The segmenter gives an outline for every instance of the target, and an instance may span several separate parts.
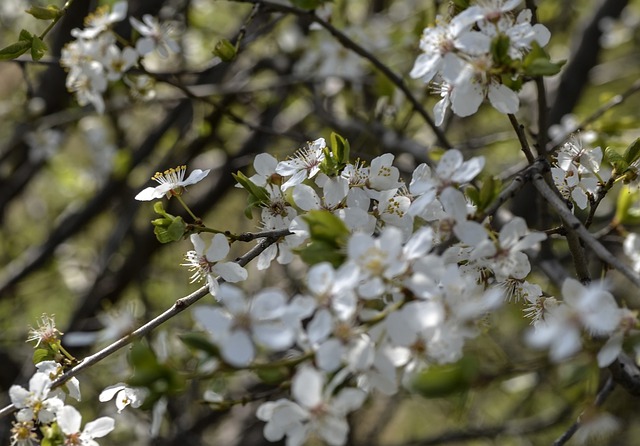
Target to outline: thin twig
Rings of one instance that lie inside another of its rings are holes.
[[[548,163],[543,159],[539,158],[516,174],[511,183],[501,191],[491,204],[484,209],[481,213],[476,215],[476,220],[480,221],[490,215],[492,215],[505,203],[512,198],[531,180],[531,176],[536,173],[546,172],[549,167]]]
[[[548,122],[548,106],[544,78],[538,75],[535,79],[537,90],[537,104],[538,120],[537,118],[538,131],[536,139],[537,150],[540,155],[544,155],[545,150],[548,139]],[[537,6],[535,0],[526,0],[525,3],[526,8],[530,10],[532,14],[531,20],[531,24],[534,25],[538,23],[537,10]]]
[[[90,367],[116,352],[134,341],[143,337],[153,330],[183,311],[210,293],[206,285],[194,292],[177,300],[169,309],[129,334],[116,341],[94,354],[86,357],[78,364],[53,381],[51,388],[57,388],[86,369]],[[248,252],[234,262],[243,267],[278,240],[277,238],[269,237],[264,239]],[[0,409],[0,418],[8,415],[14,412],[17,408],[12,404]],[[220,284],[224,282],[224,279],[219,279]]]
[[[616,384],[611,376],[610,376],[602,388],[598,393],[595,400],[594,405],[596,407],[600,407],[615,388]],[[571,438],[577,431],[581,426],[580,416],[569,428],[568,430],[553,443],[553,446],[561,446],[571,439]]]
[[[508,114],[508,117],[512,125],[520,143],[521,149],[530,164],[532,164],[535,162],[535,158],[529,146],[524,130],[524,126],[518,122],[517,117],[513,114]]]
[[[401,78],[374,55],[364,48],[356,43],[342,32],[326,21],[316,15],[313,11],[309,11],[290,6],[270,2],[261,0],[228,0],[237,3],[262,4],[266,9],[278,12],[288,13],[307,18],[317,23],[326,30],[341,44],[346,48],[366,59],[388,78],[391,82],[399,88],[412,105],[414,109],[424,120],[434,133],[439,142],[444,148],[449,149],[452,147],[441,129],[436,126],[434,121],[419,101]]]
[[[569,225],[567,229],[573,229],[587,246],[604,262],[609,264],[619,271],[636,286],[640,287],[640,276],[636,273],[628,266],[612,254],[595,238],[575,215],[567,208],[566,204],[562,201],[545,181],[541,173],[535,173],[532,179],[534,185],[547,202],[551,205],[559,216],[563,220]]]

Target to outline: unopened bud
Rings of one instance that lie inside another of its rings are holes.
[[[213,51],[213,54],[219,57],[223,61],[228,62],[233,60],[236,56],[237,52],[235,47],[230,41],[226,39],[221,39],[216,45]]]

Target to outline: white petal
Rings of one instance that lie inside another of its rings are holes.
[[[243,330],[237,330],[225,339],[221,346],[221,354],[224,360],[231,365],[237,367],[246,367],[252,362],[255,356],[255,348],[247,332]]]
[[[611,336],[599,352],[597,356],[598,364],[600,368],[608,367],[618,356],[622,349],[622,345],[624,338],[623,334],[619,332]]]
[[[248,273],[246,269],[238,264],[233,262],[225,262],[216,264],[212,269],[213,273],[218,275],[228,282],[234,283],[246,280],[248,276]]]
[[[458,221],[454,228],[454,232],[458,239],[465,244],[472,246],[477,246],[479,243],[488,239],[488,235],[483,225],[474,221],[469,221],[465,220],[463,221]]]
[[[479,83],[466,81],[466,82],[454,88],[451,95],[452,109],[455,114],[461,117],[464,117],[472,115],[477,112],[478,109],[482,103],[485,95],[483,87]]]
[[[247,311],[248,305],[247,299],[243,290],[235,286],[223,283],[220,287],[217,297],[218,299],[231,314],[236,315],[242,315]]]
[[[456,39],[455,44],[456,48],[462,50],[463,52],[472,56],[478,56],[489,52],[491,44],[491,38],[483,33],[475,31],[470,31],[462,34]]]
[[[81,416],[79,412],[72,406],[65,406],[59,410],[57,414],[57,422],[62,431],[66,434],[69,435],[79,432],[81,424]]]
[[[450,105],[450,100],[448,96],[446,96],[436,103],[433,109],[435,125],[440,126],[443,124],[446,113]]]
[[[114,429],[115,423],[113,418],[109,417],[101,417],[93,421],[87,423],[83,432],[88,435],[92,438],[98,438],[102,437],[106,435]]]
[[[519,108],[519,99],[517,94],[513,90],[502,84],[493,84],[489,86],[488,97],[493,107],[502,113],[507,114],[513,114],[517,112]]]
[[[441,55],[436,53],[423,53],[417,57],[417,58],[412,69],[409,74],[414,79],[420,78],[424,82],[429,82],[434,76],[440,67],[442,60]]]
[[[205,329],[212,334],[212,338],[217,341],[223,341],[229,331],[232,323],[230,315],[219,308],[210,306],[203,306],[201,307],[196,307],[192,313],[194,319]]]
[[[256,156],[253,164],[257,174],[265,177],[271,175],[275,173],[278,162],[275,157],[270,154],[266,153],[261,153]]]
[[[331,287],[335,279],[335,272],[331,264],[327,262],[323,262],[313,266],[308,272],[307,283],[309,291],[315,295],[320,296],[324,295]]]
[[[200,235],[198,234],[191,234],[190,239],[193,245],[194,245],[194,249],[199,256],[203,255],[205,251],[205,247],[206,245],[204,241]]]
[[[334,338],[330,338],[319,347],[316,352],[316,359],[318,367],[323,370],[329,372],[335,371],[342,365],[342,355],[344,350],[344,346],[340,341]]]
[[[254,338],[257,343],[275,351],[282,351],[288,349],[294,344],[295,338],[295,333],[292,329],[288,329],[283,323],[272,323],[254,324],[252,332]]]
[[[477,175],[481,172],[484,167],[485,163],[485,158],[482,156],[478,156],[470,159],[464,162],[453,174],[451,180],[457,183],[466,183],[472,180]]]
[[[135,196],[135,200],[142,201],[150,201],[164,196],[164,192],[159,192],[156,187],[147,187]]]
[[[210,246],[206,253],[207,260],[214,262],[218,261],[226,257],[230,249],[228,241],[225,235],[218,233],[213,236],[213,238]]]
[[[252,318],[257,320],[272,319],[281,317],[286,311],[287,299],[281,290],[274,288],[269,288],[261,291],[254,296],[250,311]]]
[[[185,186],[189,185],[194,184],[200,181],[208,175],[210,171],[210,169],[208,169],[204,171],[200,169],[194,169],[190,174],[187,179],[182,182],[182,185]]]
[[[550,32],[544,25],[540,24],[534,24],[533,27],[533,31],[535,34],[534,40],[543,48],[549,41],[551,36]]]
[[[304,211],[308,211],[312,209],[318,209],[321,207],[321,203],[320,199],[314,190],[310,186],[303,184],[299,184],[294,186],[292,196],[295,204]]]
[[[297,372],[292,381],[291,390],[293,397],[304,407],[310,409],[317,407],[322,401],[322,392],[324,385],[324,375],[318,371],[311,367],[303,367]]]
[[[121,390],[125,388],[125,384],[123,383],[117,383],[117,384],[110,386],[109,386],[102,391],[99,396],[99,401],[104,402],[109,401]]]
[[[320,309],[315,315],[308,325],[307,330],[309,341],[313,344],[317,344],[325,340],[329,336],[332,331],[334,326],[333,319],[330,312],[325,309]]]

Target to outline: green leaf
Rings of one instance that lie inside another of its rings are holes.
[[[278,367],[258,368],[255,372],[259,379],[265,383],[272,385],[277,385],[281,383],[290,378],[291,374],[288,368],[283,366]]]
[[[298,254],[305,263],[309,265],[314,265],[323,262],[328,262],[337,268],[345,261],[345,255],[334,244],[324,241],[313,241],[304,246],[296,248],[293,251]]]
[[[270,200],[269,192],[263,187],[258,186],[255,184],[245,175],[239,171],[235,174],[231,174],[234,178],[250,195],[254,197],[257,203],[268,204]]]
[[[33,356],[33,363],[36,364],[46,360],[51,359],[50,356],[52,356],[50,350],[46,349],[39,348],[34,351]]]
[[[34,36],[28,30],[22,29],[20,32],[19,37],[19,41],[22,41],[31,42]]]
[[[31,55],[33,60],[36,61],[40,60],[44,55],[48,49],[46,45],[38,36],[34,36],[32,41],[31,50]]]
[[[507,35],[503,34],[499,34],[492,40],[491,45],[491,52],[493,60],[496,65],[507,65],[511,62],[511,58],[509,57],[508,52],[510,45],[510,39]]]
[[[350,146],[348,140],[333,131],[330,138],[331,144],[331,148],[332,154],[335,159],[338,163],[342,165],[346,164],[349,160],[350,152]]]
[[[479,191],[476,186],[472,185],[470,185],[464,189],[464,192],[467,197],[471,200],[472,204],[476,205],[479,209],[480,200],[480,196]]]
[[[44,20],[52,20],[57,18],[61,16],[62,12],[57,6],[53,5],[48,5],[46,6],[32,6],[24,11],[37,19]]]
[[[640,213],[635,206],[640,198],[640,191],[631,191],[628,186],[624,186],[620,191],[617,198],[615,215],[613,221],[614,224],[622,224],[635,225],[640,224]]]
[[[472,357],[466,356],[454,364],[432,365],[422,372],[418,374],[412,383],[412,389],[423,396],[429,398],[434,398],[445,397],[468,390],[471,386],[478,374],[478,367],[477,360]]]
[[[213,357],[219,357],[219,351],[218,347],[214,344],[210,342],[208,337],[200,333],[191,332],[179,335],[179,339],[186,345],[190,348],[196,350],[204,352]]]
[[[131,348],[129,352],[129,361],[132,367],[137,368],[155,368],[158,364],[156,356],[154,352],[149,348],[147,344],[141,341],[138,341],[133,343]]]
[[[478,206],[479,210],[484,210],[488,205],[492,203],[499,193],[501,184],[500,181],[491,176],[487,176],[484,180],[481,188],[479,194],[479,201]]]
[[[629,168],[629,164],[624,157],[620,155],[617,151],[610,147],[607,147],[604,152],[604,156],[605,160],[611,164],[615,168],[616,173],[621,174],[625,172]]]
[[[7,60],[14,59],[18,57],[23,54],[31,48],[31,41],[20,41],[12,44],[0,49],[0,60]]]
[[[342,220],[327,210],[312,210],[302,217],[309,226],[310,236],[311,240],[316,241],[323,241],[336,247],[341,247],[349,234],[349,230]]]
[[[312,210],[302,217],[309,227],[311,242],[305,246],[295,249],[295,252],[299,254],[303,261],[310,265],[326,261],[337,267],[343,263],[345,258],[343,251],[347,239],[349,235],[349,231],[344,222],[327,210]]]
[[[630,165],[634,162],[640,158],[640,138],[638,138],[632,142],[625,151],[623,157],[626,162]]]
[[[178,216],[172,219],[170,224],[163,226],[155,226],[154,231],[156,237],[160,243],[168,243],[180,240],[184,235],[186,230],[186,224],[181,217]],[[159,222],[160,218],[151,222]]]
[[[566,61],[562,61],[554,63],[550,61],[550,57],[542,47],[537,42],[533,41],[532,44],[532,49],[526,56],[523,61],[523,70],[526,75],[533,76],[544,76],[557,74]]]
[[[559,73],[562,67],[566,61],[563,61],[555,63],[545,59],[534,59],[530,64],[526,66],[525,73],[530,76],[551,76]]]

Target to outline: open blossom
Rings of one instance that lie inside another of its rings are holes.
[[[31,327],[28,334],[27,342],[36,341],[35,347],[39,347],[41,343],[48,344],[55,343],[59,341],[62,334],[56,327],[54,315],[47,315],[45,312],[41,317],[41,321],[37,323],[37,327],[35,328]]]
[[[64,371],[61,365],[51,360],[47,361],[42,361],[36,364],[37,371],[48,375],[50,380],[52,381],[62,375]],[[78,379],[75,377],[71,377],[64,385],[67,394],[71,397],[80,402],[81,397],[79,383]],[[56,396],[63,400],[65,399],[65,391],[59,388],[51,391],[51,397]]]
[[[221,306],[216,307],[210,306],[197,307],[194,311],[194,317],[210,334],[213,341],[219,346],[223,359],[230,364],[237,367],[244,367],[250,364],[255,358],[257,350],[255,344],[279,351],[289,348],[294,342],[297,326],[286,323],[288,310],[286,298],[280,290],[274,289],[265,289],[251,298],[247,297],[240,289],[223,283],[218,294]]]
[[[79,412],[73,406],[65,406],[59,410],[57,422],[65,437],[65,445],[84,446],[98,446],[98,443],[93,439],[103,437],[113,430],[115,423],[112,417],[101,417],[93,421],[87,423],[82,431],[80,430],[82,418]]]
[[[279,162],[276,168],[276,173],[285,177],[291,177],[281,186],[283,192],[291,187],[301,183],[308,178],[313,178],[320,170],[320,165],[325,157],[324,150],[326,143],[324,138],[320,138],[307,144],[307,147],[299,149],[290,159]]]
[[[10,446],[36,446],[40,444],[35,428],[34,422],[30,420],[26,421],[13,422],[11,430]]]
[[[600,147],[592,149],[583,146],[582,141],[579,135],[574,135],[559,149],[555,166],[551,168],[552,177],[557,188],[565,198],[573,200],[580,209],[586,209],[590,197],[594,197],[597,192],[600,181],[604,179],[599,172],[603,157],[602,151]]]
[[[140,388],[131,388],[122,383],[118,383],[114,385],[109,386],[102,391],[99,396],[99,401],[104,402],[112,400],[115,396],[115,403],[119,414],[126,407],[130,405],[135,408],[140,407],[144,401],[146,394],[146,389]]]
[[[332,446],[340,446],[346,443],[349,428],[346,418],[347,414],[361,407],[367,394],[362,390],[348,387],[343,388],[335,395],[330,394],[334,387],[330,383],[325,389],[325,375],[310,366],[299,369],[292,381],[291,391],[295,402],[284,398],[274,402],[263,403],[258,409],[256,416],[267,423],[264,428],[265,438],[270,441],[278,441],[287,436],[287,446],[299,446],[305,443],[311,433],[318,435],[328,444]]]
[[[112,5],[111,12],[106,5],[99,8],[85,19],[85,24],[86,28],[82,30],[78,29],[74,29],[72,33],[74,37],[86,39],[93,39],[99,34],[106,30],[113,24],[121,21],[127,16],[128,4],[126,1],[120,1]]]
[[[133,17],[130,17],[130,22],[133,28],[140,33],[142,37],[137,40],[136,45],[136,49],[140,55],[144,56],[156,50],[161,57],[165,58],[169,56],[169,51],[177,53],[181,50],[175,40],[170,37],[172,29],[170,25],[164,24],[160,24],[156,18],[146,13],[142,18],[142,22]]]
[[[423,82],[428,82],[440,71],[446,67],[447,60],[445,56],[456,49],[462,46],[460,38],[463,34],[469,31],[470,23],[466,24],[458,18],[454,18],[448,25],[440,16],[437,19],[435,27],[425,28],[420,41],[420,48],[423,53],[417,58],[410,73],[411,78],[420,78]]]
[[[199,234],[192,234],[190,238],[194,246],[194,250],[188,252],[185,256],[186,263],[181,266],[187,266],[193,273],[192,278],[192,282],[206,279],[211,294],[216,296],[219,288],[218,284],[217,275],[229,282],[237,282],[245,280],[248,276],[246,269],[234,262],[219,262],[226,257],[230,249],[226,236],[219,233],[214,235],[209,248],[205,250],[205,242]]]
[[[169,198],[175,195],[181,195],[187,186],[197,183],[206,177],[210,171],[209,169],[203,171],[196,168],[185,180],[186,165],[176,167],[166,170],[162,173],[158,171],[151,179],[159,183],[159,186],[146,188],[136,195],[135,199],[141,201],[149,201],[160,198],[166,195]]]
[[[12,402],[19,411],[16,417],[18,421],[37,420],[46,424],[52,422],[56,417],[57,412],[62,408],[64,404],[62,400],[56,397],[49,397],[52,382],[47,373],[36,372],[29,381],[29,390],[17,385],[10,386],[9,395]]]

